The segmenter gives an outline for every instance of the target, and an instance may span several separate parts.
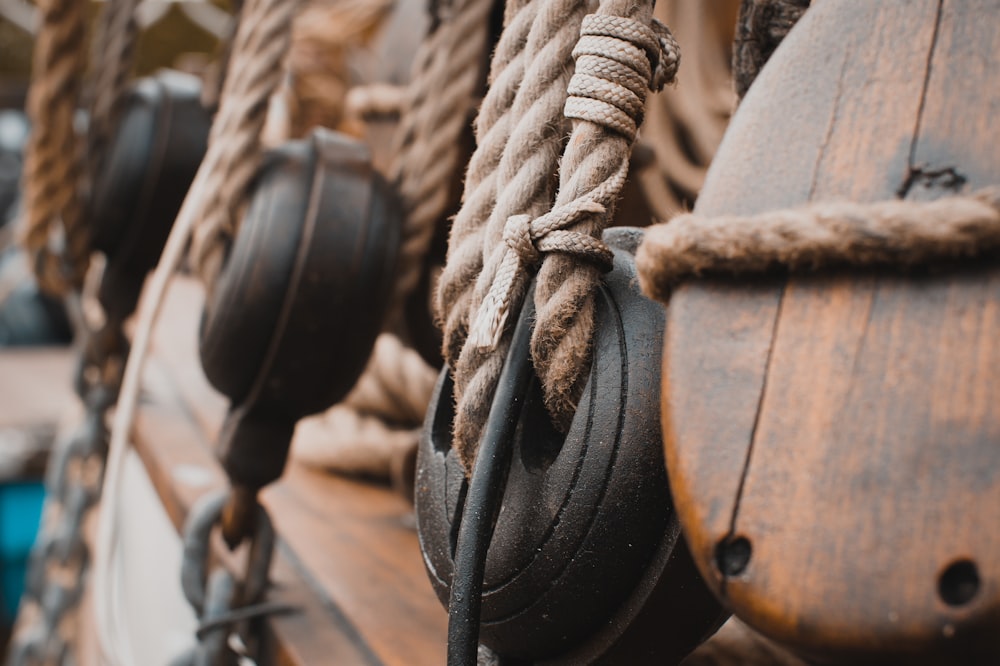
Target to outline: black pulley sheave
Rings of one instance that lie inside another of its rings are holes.
[[[556,432],[545,412],[539,382],[532,372],[525,391],[513,391],[518,402],[508,469],[494,475],[505,488],[485,562],[480,615],[479,641],[504,657],[578,664],[602,660],[613,663],[669,663],[678,661],[719,625],[724,615],[692,564],[674,514],[664,467],[660,429],[660,371],[664,318],[662,307],[644,298],[638,291],[633,253],[642,231],[616,228],[605,235],[615,254],[614,269],[605,276],[597,293],[597,323],[591,374],[568,434]],[[419,537],[431,583],[443,603],[448,603],[464,510],[477,492],[478,461],[470,489],[452,447],[453,383],[446,369],[441,376],[431,403],[419,451],[416,496]],[[512,412],[494,403],[490,420]],[[485,438],[500,425],[487,423]]]
[[[204,310],[200,336],[200,357],[209,381],[232,402],[220,439],[219,455],[233,484],[255,490],[281,476],[296,420],[324,410],[344,397],[363,370],[382,324],[394,275],[402,220],[399,206],[386,182],[373,169],[367,149],[355,140],[318,128],[307,140],[290,142],[266,155],[248,209]]]
[[[87,213],[94,247],[105,254],[107,261],[100,297],[105,304],[123,304],[131,313],[146,275],[156,265],[174,222],[207,148],[211,117],[200,103],[201,87],[198,78],[173,71],[165,71],[137,82],[124,98],[115,128],[94,179]]]

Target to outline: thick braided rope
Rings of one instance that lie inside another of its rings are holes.
[[[395,311],[415,289],[420,280],[425,259],[436,229],[446,212],[450,187],[459,166],[460,142],[462,133],[468,125],[474,96],[482,76],[482,66],[489,44],[489,17],[495,0],[458,0],[436,29],[427,36],[416,54],[412,80],[408,88],[395,150],[397,158],[391,169],[391,178],[398,185],[406,213],[402,234],[396,279],[390,311]]]
[[[990,187],[965,196],[954,196],[927,202],[894,200],[872,203],[822,202],[795,209],[773,211],[748,217],[726,216],[707,218],[689,213],[649,228],[639,248],[636,261],[642,289],[649,296],[666,303],[674,286],[685,278],[706,274],[753,274],[780,268],[793,271],[812,270],[835,266],[916,265],[934,260],[971,257],[1000,250],[1000,187]]]
[[[26,148],[24,172],[24,217],[21,241],[30,257],[40,287],[50,293],[60,295],[80,288],[89,265],[90,239],[83,218],[80,192],[81,160],[78,138],[74,128],[74,117],[80,100],[81,86],[86,60],[86,3],[75,0],[43,0],[38,3],[41,15],[41,24],[35,44],[32,81],[28,97],[28,112],[33,126]],[[52,249],[51,242],[57,229],[62,232],[62,247],[57,251]]]
[[[526,3],[508,2],[506,9],[506,23],[492,58],[488,89],[475,122],[476,148],[467,167],[461,208],[454,219],[449,236],[447,262],[440,278],[436,295],[435,310],[443,328],[445,360],[455,367],[467,333],[473,287],[483,265],[483,251],[486,223],[495,203],[497,168],[510,135],[512,125],[511,106],[523,75],[526,56],[524,48],[541,0],[532,0]]]
[[[735,88],[738,98],[742,98],[776,48],[809,7],[811,0],[742,0],[740,8],[733,52],[733,75]]]
[[[495,203],[489,213],[482,249],[483,267],[476,281],[468,306],[471,312],[478,311],[504,261],[504,228],[509,218],[519,216],[538,217],[552,206],[554,181],[552,175],[558,171],[559,157],[566,132],[566,120],[562,112],[572,71],[572,51],[579,34],[579,26],[586,11],[586,3],[581,0],[547,0],[540,3],[524,44],[524,73],[510,109],[512,126],[495,171]],[[454,366],[457,405],[453,439],[460,459],[470,469],[500,373],[509,339],[488,349],[466,341]],[[519,273],[511,281],[511,291],[523,296],[528,276]],[[522,12],[531,11],[531,4],[514,18],[516,24]]]
[[[221,96],[220,107],[212,126],[205,163],[212,166],[205,176],[204,189],[206,196],[197,214],[190,252],[192,264],[204,283],[210,288],[221,268],[226,245],[236,232],[239,215],[246,201],[251,183],[257,172],[262,152],[260,136],[266,117],[270,97],[279,86],[282,76],[282,62],[289,47],[292,21],[299,3],[291,0],[248,0],[243,7]]]
[[[90,112],[87,141],[87,158],[91,180],[102,164],[109,139],[116,121],[120,106],[127,90],[134,61],[135,49],[140,31],[135,12],[141,0],[109,0],[102,11],[92,47],[92,68],[93,76],[90,92]]]
[[[567,231],[599,239],[613,212],[614,207],[627,175],[629,158],[636,131],[641,123],[647,89],[658,89],[675,78],[679,61],[679,49],[666,27],[652,21],[652,3],[638,3],[627,0],[606,0],[584,26],[584,33],[578,50],[577,73],[565,111],[574,121],[571,137],[560,167],[560,188],[553,211],[570,210],[575,214],[563,224]],[[595,293],[600,277],[601,266],[560,250],[544,255],[535,286],[537,321],[532,338],[532,356],[536,372],[541,381],[546,406],[556,426],[568,429],[585,384],[590,365],[594,330]],[[621,66],[626,64],[633,74],[624,73]]]
[[[143,365],[150,346],[152,331],[172,276],[179,267],[193,230],[200,232],[191,249],[203,281],[210,287],[221,266],[226,235],[231,229],[229,207],[236,207],[244,200],[260,159],[260,137],[269,98],[280,82],[282,61],[289,45],[292,19],[298,6],[297,0],[247,0],[242,9],[218,111],[213,122],[208,148],[171,231],[156,269],[151,276],[140,305],[132,347],[123,377],[119,401],[115,411],[102,496],[107,499],[106,506],[113,507],[122,489],[123,467],[129,444],[129,436],[138,405]],[[99,516],[95,545],[94,589],[108,590],[114,551],[119,537],[116,513],[107,507]],[[97,595],[96,605],[99,646],[104,659],[112,664],[117,663],[116,642],[105,619],[112,616],[108,595]]]

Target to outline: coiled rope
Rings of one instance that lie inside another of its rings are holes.
[[[631,147],[641,121],[647,89],[658,89],[674,78],[679,60],[678,46],[664,26],[652,23],[652,2],[604,0],[595,15],[584,18],[587,3],[568,0],[533,0],[506,12],[507,23],[493,60],[490,88],[477,121],[478,146],[468,169],[464,201],[450,235],[448,263],[440,283],[437,307],[444,319],[445,357],[454,369],[457,399],[454,442],[465,469],[469,471],[509,343],[505,329],[510,312],[518,310],[532,269],[539,269],[535,295],[539,315],[532,340],[532,355],[548,409],[557,427],[567,428],[586,380],[593,332],[593,293],[602,270],[610,266],[610,252],[599,240],[626,177]],[[570,139],[560,161],[566,119],[572,119]],[[559,192],[553,201],[554,177],[559,172]]]

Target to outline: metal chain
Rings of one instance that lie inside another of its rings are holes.
[[[128,348],[120,319],[109,317],[103,325],[87,332],[77,368],[75,386],[85,408],[83,420],[72,434],[58,442],[49,465],[46,480],[47,497],[43,525],[31,554],[19,623],[8,656],[8,663],[14,666],[64,665],[73,663],[72,648],[77,631],[76,611],[84,594],[90,563],[90,551],[85,539],[84,524],[91,511],[100,500],[109,440],[107,413],[116,401]]]
[[[264,616],[292,612],[296,608],[283,604],[261,602],[267,590],[270,565],[273,555],[276,536],[269,514],[257,501],[256,497],[233,493],[231,489],[203,497],[191,510],[185,523],[181,578],[184,595],[198,616],[197,644],[174,659],[170,666],[248,666],[256,663],[253,658],[257,647],[248,639],[254,632],[249,631],[249,623]],[[211,535],[216,528],[222,529],[227,520],[228,508],[233,501],[250,502],[252,506],[240,507],[239,513],[253,516],[253,530],[244,540],[249,546],[246,570],[242,580],[238,580],[227,570],[217,566],[210,574],[208,568],[211,549]]]

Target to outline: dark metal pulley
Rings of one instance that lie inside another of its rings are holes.
[[[146,274],[156,265],[177,214],[206,151],[211,118],[200,102],[201,85],[196,77],[173,71],[164,71],[136,83],[125,97],[117,124],[93,184],[87,217],[91,226],[94,247],[104,253],[108,261],[101,289],[102,302],[129,305],[127,315],[134,306]]]
[[[220,458],[234,485],[258,489],[281,475],[296,420],[325,409],[344,397],[362,372],[383,321],[394,274],[402,219],[399,207],[387,184],[372,167],[364,145],[329,130],[315,130],[307,140],[290,142],[267,155],[239,233],[228,251],[224,268],[205,307],[200,336],[200,358],[209,381],[233,401],[220,440]]]
[[[663,309],[638,293],[633,253],[642,231],[616,228],[605,235],[615,254],[614,269],[606,275],[598,293],[594,360],[589,381],[569,432],[564,436],[553,429],[543,405],[538,380],[531,374],[515,426],[506,485],[486,559],[481,599],[479,642],[508,658],[579,664],[602,660],[611,663],[675,663],[703,640],[726,617],[692,565],[673,511],[663,461],[659,414],[660,363],[664,322]],[[420,543],[431,582],[443,604],[448,602],[455,571],[455,559],[467,498],[474,495],[450,446],[453,412],[452,379],[443,371],[429,410],[419,451],[416,502]],[[494,402],[492,416],[510,412]]]

